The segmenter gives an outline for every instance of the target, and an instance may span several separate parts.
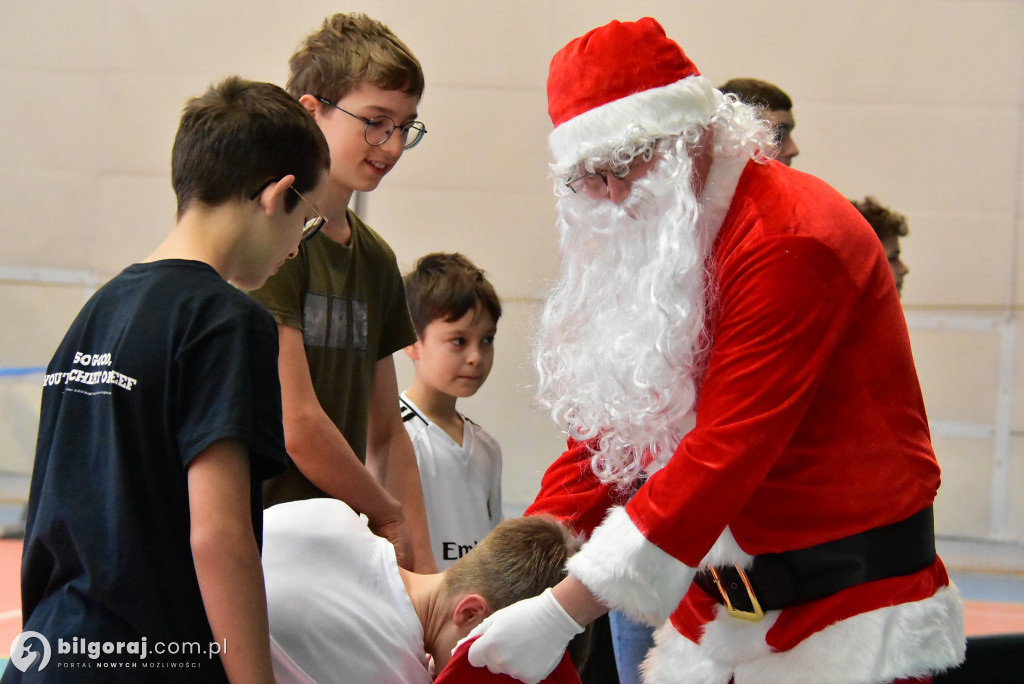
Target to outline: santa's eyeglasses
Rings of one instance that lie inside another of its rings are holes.
[[[630,168],[628,165],[620,169],[612,169],[604,171],[586,172],[573,177],[565,183],[566,187],[575,193],[582,194],[595,199],[605,197],[608,193],[607,177],[609,172],[617,179],[622,180],[629,174]]]

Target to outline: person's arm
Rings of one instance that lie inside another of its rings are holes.
[[[552,594],[566,613],[578,624],[585,626],[607,613],[609,609],[580,581],[573,574],[569,574],[552,589]]]
[[[422,574],[436,573],[438,569],[432,551],[421,482],[414,449],[401,418],[394,362],[392,356],[386,356],[376,364],[370,411],[367,451],[367,467],[393,496],[401,503],[413,551],[413,565],[409,569]]]
[[[567,442],[567,448],[546,470],[541,481],[540,490],[523,515],[549,514],[558,518],[576,533],[588,538],[603,520],[612,505],[624,503],[625,499],[614,486],[601,482],[591,467],[590,462],[593,455],[587,441],[577,441],[570,437]]]
[[[251,520],[249,455],[239,442],[222,440],[213,443],[191,461],[187,470],[190,518],[190,542],[197,579],[214,640],[222,644],[221,660],[230,681],[250,683],[274,681],[271,662],[266,594],[260,556]]]
[[[373,531],[391,541],[395,548],[400,565],[412,570],[413,552],[402,505],[360,461],[344,437],[322,408],[315,393],[307,360],[301,329],[279,324],[279,367],[286,448],[299,471],[314,485],[330,496],[343,501],[355,510],[366,515]],[[397,412],[397,395],[394,402]]]

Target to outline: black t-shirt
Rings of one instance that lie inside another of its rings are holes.
[[[283,470],[286,465],[277,364],[278,340],[275,322],[262,306],[221,279],[213,269],[202,262],[171,260],[132,265],[98,291],[78,315],[49,365],[44,383],[38,443],[30,494],[22,572],[22,598],[25,629],[42,633],[52,648],[52,661],[37,675],[52,681],[226,681],[215,647],[196,578],[189,539],[190,523],[186,471],[190,461],[216,440],[236,439],[248,449],[252,474],[252,520],[258,544],[262,537],[262,480]]]

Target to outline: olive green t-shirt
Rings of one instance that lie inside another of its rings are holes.
[[[289,261],[261,288],[249,293],[268,308],[278,323],[302,330],[306,354],[315,393],[322,407],[349,443],[360,460],[365,463],[369,412],[376,365],[378,361],[415,342],[416,336],[408,311],[403,283],[394,253],[386,242],[350,210],[351,237],[349,245],[339,244],[322,232],[300,245],[298,255]],[[291,463],[288,472],[268,482],[265,488],[265,505],[326,495],[306,480]]]

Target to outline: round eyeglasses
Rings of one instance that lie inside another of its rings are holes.
[[[427,132],[426,125],[419,121],[411,121],[399,127],[391,117],[384,115],[371,118],[366,118],[352,113],[344,109],[324,98],[317,96],[317,101],[335,108],[365,123],[364,137],[367,143],[373,146],[379,146],[388,141],[396,129],[401,131],[400,135],[404,149],[410,149],[416,146]]]

